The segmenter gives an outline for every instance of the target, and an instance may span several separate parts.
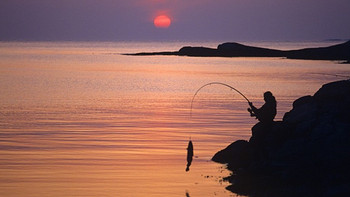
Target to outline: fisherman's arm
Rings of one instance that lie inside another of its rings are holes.
[[[252,102],[249,102],[249,105],[254,113],[256,113],[258,110],[253,104]]]
[[[249,113],[250,111],[250,116],[252,117],[256,117],[257,108],[251,103],[253,102],[248,102],[248,103],[251,108],[246,109],[248,110]]]

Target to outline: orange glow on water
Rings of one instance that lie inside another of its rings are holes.
[[[171,19],[166,15],[161,15],[157,16],[154,20],[154,23],[155,27],[160,28],[168,28],[171,24]]]

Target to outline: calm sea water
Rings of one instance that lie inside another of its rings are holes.
[[[50,43],[4,43],[0,44],[0,196],[10,197],[15,196],[149,196],[236,196],[225,190],[226,183],[220,180],[229,174],[225,166],[211,162],[211,157],[218,151],[237,139],[249,139],[251,133],[250,128],[257,122],[246,113],[247,103],[236,93],[224,87],[214,85],[205,88],[197,96],[194,102],[192,117],[190,117],[191,100],[195,91],[205,83],[216,81],[227,83],[238,89],[258,106],[263,104],[262,93],[268,90],[274,94],[278,102],[278,114],[276,119],[280,120],[285,112],[289,111],[293,101],[301,96],[312,94],[325,83],[342,79],[333,75],[350,75],[350,66],[328,61],[314,61],[290,60],[279,58],[207,58],[164,56],[150,56],[144,57],[124,56],[120,53],[148,51],[169,51],[176,50],[185,45],[215,47],[218,43],[182,43],[178,42],[162,43],[76,43],[72,42]],[[335,43],[247,43],[260,46],[287,49],[301,48],[311,46],[327,46]],[[186,149],[189,138],[193,140],[195,157],[189,172],[185,172],[186,164]]]

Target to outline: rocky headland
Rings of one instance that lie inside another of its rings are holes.
[[[333,60],[346,62],[350,62],[350,40],[344,43],[326,47],[310,48],[295,50],[281,50],[264,48],[244,45],[239,43],[231,42],[220,44],[217,48],[199,47],[186,46],[177,51],[167,52],[146,52],[127,54],[123,54],[126,55],[147,56],[152,55],[173,55],[182,56],[205,57],[280,57],[292,59],[298,59],[321,60]]]
[[[277,121],[268,126],[257,123],[253,128],[253,133],[249,141],[241,140],[234,142],[226,148],[215,154],[212,160],[216,162],[227,164],[228,169],[232,171],[232,175],[226,178],[231,184],[227,189],[239,194],[254,196],[324,196],[350,196],[350,190],[350,80],[345,80],[325,84],[312,96],[304,96],[294,101],[292,110],[285,114],[282,121]]]

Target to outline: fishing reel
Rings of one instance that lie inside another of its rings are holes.
[[[249,112],[251,117],[256,117],[256,116],[251,108],[247,108],[248,113]]]

